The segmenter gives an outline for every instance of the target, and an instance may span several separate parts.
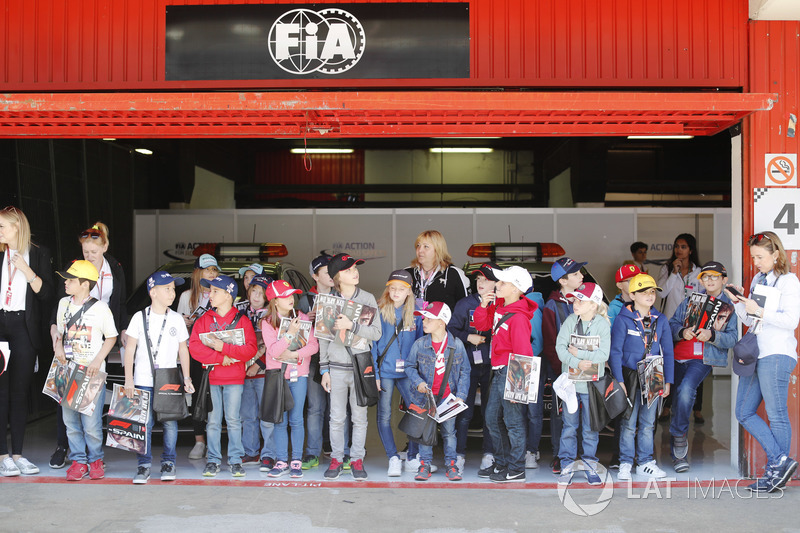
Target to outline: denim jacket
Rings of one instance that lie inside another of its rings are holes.
[[[728,356],[729,349],[733,347],[738,339],[738,334],[737,319],[734,312],[726,325],[725,331],[719,331],[711,330],[712,336],[710,340],[704,343],[703,352],[703,363],[707,365],[723,367],[727,366]],[[673,337],[673,341],[676,342],[683,340],[681,333],[687,308],[691,296],[689,296],[679,305],[669,322]],[[727,303],[732,304],[731,300],[723,292],[718,298]]]
[[[430,388],[433,383],[436,355],[432,345],[432,336],[428,334],[418,339],[411,348],[405,367],[406,376],[411,380],[411,386],[415,403],[420,404],[425,402],[424,395],[419,393],[417,389],[420,383],[426,383]],[[450,348],[454,348],[451,369],[448,379],[448,384],[453,395],[465,402],[469,390],[470,380],[470,366],[463,343],[448,331],[447,336],[447,347],[445,351],[445,362],[450,353]]]

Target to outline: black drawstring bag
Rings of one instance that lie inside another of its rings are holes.
[[[214,367],[210,366],[205,369],[200,383],[196,390],[196,402],[192,408],[192,418],[197,421],[207,421],[208,415],[213,409],[213,405],[211,395],[209,377],[210,371]]]
[[[264,386],[260,408],[259,417],[264,422],[277,424],[282,423],[285,412],[291,410],[294,406],[294,400],[290,390],[286,384],[285,375],[287,364],[282,364],[280,369],[270,369],[266,371],[264,381]]]

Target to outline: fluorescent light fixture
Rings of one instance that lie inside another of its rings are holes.
[[[134,151],[144,155],[153,155],[153,151],[145,148],[137,148]]]
[[[295,148],[290,150],[291,153],[296,154],[306,154],[304,153],[313,154],[350,154],[354,152],[354,149],[348,148],[307,148],[309,149],[301,148]]]
[[[626,138],[631,139],[691,139],[695,137],[692,135],[631,135]]]
[[[495,150],[493,148],[483,147],[446,147],[442,148],[430,148],[430,153],[453,153],[466,154],[487,153],[491,153]]]
[[[116,138],[104,138],[101,140],[106,141],[116,141]]]

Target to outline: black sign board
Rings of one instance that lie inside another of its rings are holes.
[[[269,80],[306,79],[469,78],[469,3],[304,4],[256,5],[191,5],[166,7],[166,80]]]

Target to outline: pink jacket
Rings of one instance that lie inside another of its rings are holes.
[[[289,347],[289,342],[284,338],[278,339],[278,329],[272,327],[266,319],[262,323],[262,335],[266,349],[265,357],[267,370],[280,368],[282,363],[274,359],[282,354]],[[297,367],[299,377],[307,376],[309,372],[309,366],[311,361],[311,357],[319,351],[318,341],[311,331],[310,333],[308,343],[303,347],[297,351],[298,355],[298,365],[289,364],[286,370],[285,377],[289,379],[292,368]],[[298,317],[302,320],[310,320],[306,314],[298,311]]]

